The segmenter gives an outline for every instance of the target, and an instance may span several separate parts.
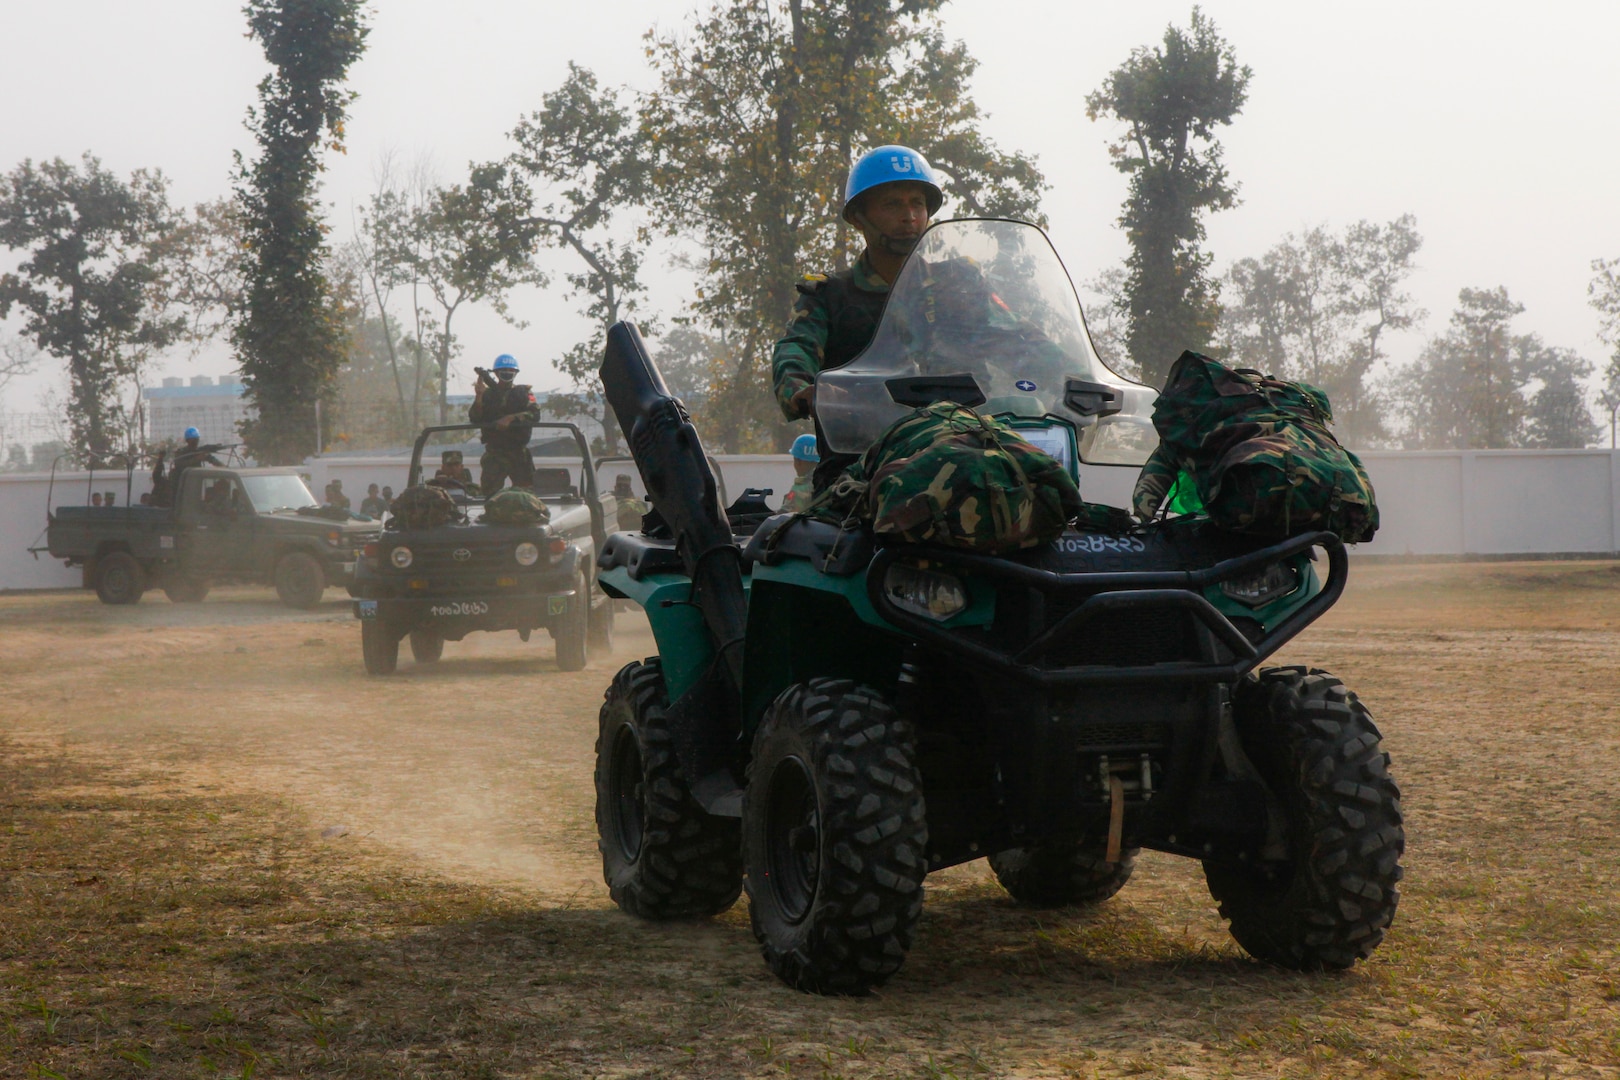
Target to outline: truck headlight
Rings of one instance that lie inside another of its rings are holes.
[[[344,534],[339,531],[329,531],[326,536],[326,542],[333,547],[341,547],[344,543]]]
[[[409,568],[413,561],[413,554],[409,548],[404,546],[396,546],[391,550],[389,558],[391,563],[395,568],[403,570]]]
[[[903,563],[896,563],[889,568],[884,578],[884,590],[889,599],[900,608],[937,621],[944,621],[964,610],[968,603],[967,591],[960,579],[948,574],[925,570]]]
[[[539,548],[534,542],[525,541],[517,545],[514,553],[516,561],[519,565],[526,567],[532,566],[539,560],[540,554]]]
[[[1299,575],[1294,566],[1287,562],[1277,562],[1255,574],[1222,582],[1220,588],[1225,595],[1249,607],[1260,607],[1292,592],[1299,586]]]

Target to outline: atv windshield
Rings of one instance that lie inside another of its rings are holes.
[[[1148,418],[1155,392],[1113,373],[1095,356],[1072,281],[1042,229],[1016,221],[963,219],[938,223],[926,232],[900,271],[870,345],[846,366],[822,372],[817,378],[816,413],[826,439],[836,453],[860,454],[893,423],[930,401],[953,400],[999,417],[1059,419],[1077,428],[1081,459],[1089,463],[1141,465],[1158,441]]]

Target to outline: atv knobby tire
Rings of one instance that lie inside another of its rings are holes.
[[[709,815],[694,799],[679,768],[665,714],[666,690],[657,658],[625,666],[614,677],[601,708],[596,753],[596,818],[604,878],[614,902],[623,910],[643,918],[658,920],[712,916],[731,908],[742,891],[738,820]]]
[[[1389,772],[1389,756],[1380,749],[1380,734],[1358,698],[1327,672],[1290,667],[1265,670],[1239,684],[1234,701],[1234,717],[1244,748],[1282,806],[1286,819],[1288,859],[1282,863],[1203,862],[1209,888],[1238,943],[1255,958],[1294,970],[1344,969],[1369,956],[1383,939],[1397,908],[1404,834],[1399,791]]]
[[[1111,864],[1105,861],[1103,846],[1095,843],[1055,844],[1031,848],[1012,849],[991,855],[988,861],[998,880],[1015,901],[1034,907],[1051,907],[1098,904],[1110,898],[1128,882],[1134,870],[1138,848],[1123,849],[1119,862]]]
[[[801,990],[826,994],[863,994],[898,972],[912,943],[923,900],[927,836],[925,805],[914,754],[912,730],[877,692],[847,680],[815,679],[785,690],[770,707],[755,735],[743,805],[743,857],[752,925],[768,967],[784,982]]]

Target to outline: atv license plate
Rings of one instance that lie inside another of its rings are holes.
[[[487,614],[490,609],[489,603],[482,601],[448,601],[432,604],[427,612],[434,617],[476,616]]]
[[[378,602],[374,600],[362,600],[357,602],[357,609],[356,613],[358,618],[364,620],[377,618],[378,609]]]

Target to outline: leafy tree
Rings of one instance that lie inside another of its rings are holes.
[[[1237,205],[1237,186],[1229,180],[1215,128],[1230,124],[1245,104],[1251,69],[1237,64],[1234,51],[1207,16],[1194,7],[1189,28],[1167,27],[1160,47],[1136,49],[1087,100],[1087,116],[1093,120],[1106,117],[1128,125],[1127,131],[1109,149],[1117,168],[1131,178],[1120,221],[1130,241],[1124,311],[1128,319],[1127,344],[1131,358],[1146,381],[1158,386],[1182,349],[1206,350],[1213,337],[1220,314],[1218,284],[1209,277],[1210,256],[1201,250],[1205,214]]]
[[[1608,413],[1611,449],[1616,447],[1617,418],[1620,418],[1620,259],[1607,260],[1599,259],[1592,262],[1594,277],[1589,286],[1590,304],[1599,311],[1601,317],[1600,338],[1614,350],[1605,373],[1605,382],[1598,401]]]
[[[1454,448],[1491,449],[1524,446],[1584,446],[1596,431],[1577,383],[1591,372],[1590,364],[1568,350],[1546,347],[1535,334],[1514,335],[1511,323],[1524,309],[1501,287],[1494,289],[1462,289],[1447,332],[1432,340],[1415,363],[1398,374],[1396,381],[1408,422],[1407,443],[1414,448]]]
[[[656,152],[650,202],[670,234],[691,240],[700,287],[689,318],[730,343],[724,368],[713,371],[703,413],[706,428],[727,451],[789,442],[795,431],[781,421],[768,388],[770,347],[788,317],[802,271],[834,269],[849,259],[853,237],[840,218],[842,187],[853,157],[867,147],[894,142],[913,144],[938,167],[955,211],[1034,218],[1043,181],[1031,159],[999,152],[979,131],[981,116],[967,89],[976,64],[963,46],[945,41],[935,15],[943,0],[722,0],[679,31],[648,34],[649,51],[660,82],[642,108],[642,136]]]
[[[1079,285],[1087,330],[1100,359],[1111,369],[1130,378],[1138,378],[1138,373],[1126,346],[1127,323],[1123,317],[1126,274],[1122,267],[1111,267]]]
[[[1320,226],[1286,238],[1262,256],[1237,261],[1226,274],[1227,295],[1232,299],[1221,321],[1220,347],[1242,365],[1310,382],[1326,390],[1335,407],[1336,423],[1342,439],[1354,445],[1376,444],[1387,436],[1383,404],[1367,382],[1374,364],[1383,357],[1383,334],[1409,328],[1425,315],[1402,288],[1422,241],[1409,214],[1383,226],[1364,221],[1352,225],[1340,236]]]
[[[25,332],[40,349],[66,363],[71,391],[67,406],[74,448],[95,464],[128,444],[134,435],[131,411],[124,407],[121,394],[151,354],[175,341],[185,321],[167,310],[164,280],[169,270],[165,245],[176,224],[166,198],[166,182],[160,173],[136,170],[125,183],[87,153],[77,167],[58,158],[37,165],[28,160],[0,179],[0,246],[28,253],[16,271],[0,275],[0,319],[20,309]]]
[[[1525,427],[1518,445],[1531,448],[1559,448],[1570,449],[1586,447],[1599,437],[1600,429],[1593,419],[1587,399],[1588,392],[1584,382],[1593,373],[1593,365],[1572,350],[1547,346],[1529,357],[1529,373],[1538,380],[1539,386],[1530,397],[1525,413]]]
[[[245,10],[250,36],[260,42],[273,69],[258,85],[259,107],[250,110],[247,125],[258,143],[259,155],[250,166],[237,157],[236,190],[244,242],[242,311],[232,331],[247,394],[258,414],[243,425],[243,435],[256,457],[268,463],[292,463],[304,458],[315,430],[316,400],[330,396],[333,377],[343,358],[343,323],[323,268],[326,255],[325,230],[316,199],[322,146],[341,152],[347,108],[354,95],[341,87],[349,68],[363,52],[367,31],[363,17],[363,0],[248,0]]]
[[[614,88],[602,89],[593,73],[572,64],[560,88],[543,96],[541,109],[521,121],[510,135],[517,148],[499,165],[488,166],[482,175],[487,186],[504,193],[512,208],[541,243],[568,253],[578,268],[565,274],[571,295],[584,299],[583,313],[592,321],[592,333],[553,363],[573,384],[572,392],[551,395],[545,409],[559,416],[586,415],[601,421],[607,446],[616,453],[618,428],[605,403],[597,373],[608,327],[636,313],[645,291],[639,277],[647,239],[643,230],[636,230],[628,239],[612,234],[617,214],[647,200],[650,194],[651,162],[634,114]],[[650,333],[657,328],[645,319],[643,329]]]

